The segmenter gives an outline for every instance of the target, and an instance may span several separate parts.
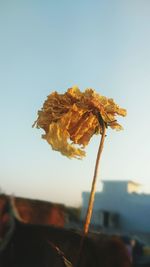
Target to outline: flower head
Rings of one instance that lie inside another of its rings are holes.
[[[118,123],[115,117],[117,115],[126,116],[126,110],[119,107],[113,100],[97,94],[94,90],[90,89],[86,89],[85,92],[81,92],[78,87],[74,86],[74,87],[68,89],[66,93],[62,94],[58,94],[57,92],[54,92],[49,95],[43,105],[42,109],[38,113],[38,117],[33,126],[35,126],[35,124],[37,128],[41,128],[46,132],[42,136],[52,147],[52,149],[59,151],[64,155],[70,158],[74,157],[78,158],[82,158],[85,154],[84,148],[89,142],[92,136],[99,133],[102,134],[104,123],[106,127],[110,126],[112,129],[121,130],[122,126]]]

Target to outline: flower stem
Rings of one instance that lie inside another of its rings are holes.
[[[92,184],[90,196],[88,206],[85,222],[84,227],[84,234],[85,236],[88,232],[91,219],[92,213],[94,202],[94,198],[96,189],[96,185],[98,170],[99,165],[102,152],[105,138],[106,128],[105,124],[103,122],[103,131],[101,136],[100,143],[97,155],[95,167],[93,179]]]
[[[96,189],[96,185],[98,170],[99,165],[104,143],[106,131],[106,127],[105,123],[101,120],[100,123],[102,127],[102,133],[101,137],[98,151],[96,161],[94,173],[91,190],[90,195],[87,212],[86,215],[83,231],[83,234],[81,239],[79,248],[77,256],[77,260],[75,266],[75,267],[79,267],[80,265],[81,256],[84,242],[85,238],[88,233],[90,223],[91,219],[94,202],[94,198]],[[101,117],[99,118],[101,119]]]

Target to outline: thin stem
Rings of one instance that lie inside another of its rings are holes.
[[[94,202],[94,198],[96,189],[96,185],[98,170],[99,165],[104,143],[106,131],[106,126],[104,122],[103,123],[103,131],[101,136],[100,143],[97,155],[95,167],[94,173],[91,190],[90,197],[88,205],[87,213],[86,215],[85,222],[83,230],[83,235],[80,242],[80,245],[77,257],[77,261],[75,266],[78,267],[80,266],[81,255],[84,243],[85,238],[88,232],[91,219]]]
[[[87,212],[84,226],[84,234],[85,236],[88,232],[91,219],[92,213],[94,202],[94,198],[96,189],[96,185],[98,170],[99,165],[102,152],[105,138],[106,128],[105,124],[103,124],[103,131],[101,137],[100,143],[97,155],[95,167],[94,174],[93,178],[91,191],[90,196]]]

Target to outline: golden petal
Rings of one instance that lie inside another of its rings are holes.
[[[120,124],[116,122],[112,122],[112,124],[111,122],[109,126],[113,129],[117,130],[118,131],[123,130],[123,128]]]
[[[71,144],[68,143],[69,134],[67,130],[62,129],[61,125],[58,123],[53,123],[49,125],[49,131],[44,137],[47,141],[52,147],[52,149],[60,152],[64,155],[68,157],[68,158],[72,158],[74,157],[79,159],[85,156],[85,151],[84,151],[81,149],[77,148]]]
[[[99,124],[97,117],[87,110],[76,106],[77,105],[73,105],[69,112],[62,117],[60,121],[61,125],[61,127],[65,130],[66,128],[69,133],[70,137],[70,138],[75,144],[79,144],[84,146],[87,145],[90,140],[90,139],[94,133],[98,130]]]

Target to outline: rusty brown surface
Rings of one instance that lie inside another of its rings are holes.
[[[19,197],[15,197],[14,200],[15,207],[18,213],[22,220],[26,223],[40,224],[49,225],[55,225],[60,227],[64,227],[66,218],[65,212],[65,208],[62,204],[58,204],[39,200],[29,199]],[[1,215],[4,205],[8,197],[9,196],[4,195],[0,195],[0,215]]]

